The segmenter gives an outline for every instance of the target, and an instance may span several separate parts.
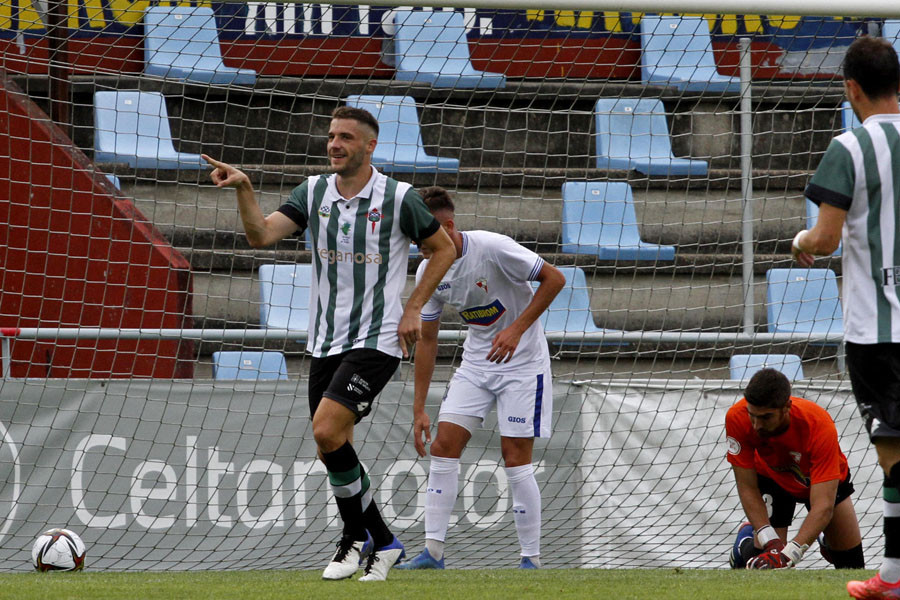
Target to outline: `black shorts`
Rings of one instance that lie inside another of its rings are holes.
[[[810,506],[809,499],[796,498],[770,478],[761,475],[757,475],[759,489],[770,512],[770,524],[777,528],[788,527],[792,524],[796,503],[802,503],[808,510]],[[839,483],[835,501],[835,507],[853,494],[855,490],[848,472],[846,479]]]
[[[371,412],[373,401],[391,378],[399,365],[400,359],[373,349],[356,349],[338,355],[312,359],[309,376],[309,396],[310,416],[313,416],[321,401],[322,397],[326,396],[351,410],[356,416],[357,423]]]
[[[865,425],[871,439],[883,437],[900,437],[900,344],[893,343],[873,344],[857,344],[846,342],[846,362],[854,395],[860,412],[865,421]]]

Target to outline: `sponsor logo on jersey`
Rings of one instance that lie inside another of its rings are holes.
[[[331,206],[329,205],[321,205],[318,210],[318,213],[321,218],[330,218]]]
[[[734,437],[728,436],[726,440],[727,446],[727,450],[728,454],[735,455],[740,454],[741,450],[741,445]]]
[[[900,282],[900,267],[887,267],[882,269],[883,281],[882,286],[897,286]]]
[[[448,282],[442,282],[437,286],[437,291],[441,291],[448,290],[451,288],[451,284]]]
[[[506,308],[502,304],[499,299],[495,299],[491,304],[464,309],[459,312],[462,319],[468,324],[472,325],[489,326],[495,322],[506,312]]]
[[[802,456],[800,452],[793,451],[789,452],[790,455],[794,461],[794,462],[798,463],[802,460],[801,459]]]
[[[523,417],[509,416],[508,418],[508,422],[515,423],[525,423],[527,422],[527,418]]]
[[[341,262],[352,262],[358,264],[382,264],[383,258],[380,253],[368,253],[334,250],[319,248],[318,253],[321,260],[330,264]]]
[[[486,278],[480,278],[476,280],[475,285],[481,289],[486,293],[488,293],[488,283]]]
[[[352,384],[353,383],[348,383],[347,387],[347,391],[352,392],[358,395],[362,395],[362,390]]]
[[[368,213],[368,219],[371,223],[371,230],[374,234],[376,224],[382,219],[382,215],[377,208],[372,208]]]
[[[343,235],[346,236],[349,234],[351,226],[349,222],[345,222],[340,225],[340,230]]]

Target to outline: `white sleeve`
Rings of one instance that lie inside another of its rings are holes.
[[[507,236],[498,237],[496,243],[492,244],[493,257],[501,268],[514,279],[525,281],[535,281],[544,264],[544,260],[535,253],[525,248]]]
[[[439,320],[442,313],[444,303],[433,294],[424,305],[420,314],[422,321],[432,321]],[[417,269],[416,276],[416,282],[417,286],[420,281],[428,260],[423,260]]]

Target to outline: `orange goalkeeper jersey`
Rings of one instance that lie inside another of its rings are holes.
[[[790,424],[785,432],[773,438],[760,438],[750,424],[746,399],[742,399],[730,408],[726,416],[727,460],[736,466],[755,470],[760,474],[774,480],[781,487],[798,499],[808,499],[812,484],[845,479],[849,472],[847,460],[840,448],[835,424],[825,409],[810,401],[791,396]]]

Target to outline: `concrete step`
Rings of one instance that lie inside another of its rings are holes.
[[[165,93],[173,135],[181,152],[209,152],[235,164],[325,165],[325,142],[330,112],[349,94],[379,94],[412,95],[417,101],[424,144],[430,153],[459,159],[463,168],[590,168],[593,154],[593,105],[601,97],[661,97],[668,113],[675,155],[710,160],[712,169],[739,167],[739,95],[715,93],[682,93],[630,83],[574,81],[510,81],[505,89],[484,92],[435,90],[430,87],[389,80],[366,80],[295,78],[261,78],[254,90],[167,82],[138,76],[72,77],[74,142],[83,149],[93,148],[93,92],[103,89],[138,89]],[[762,168],[812,169],[840,126],[837,108],[844,96],[838,86],[762,84],[754,85],[753,152]],[[31,96],[46,105],[47,78],[23,76],[15,78]]]
[[[742,231],[743,203],[739,186],[721,190],[663,189],[639,186],[634,190],[635,208],[642,237],[645,241],[676,246],[678,252],[697,254],[738,253]],[[207,183],[190,185],[182,183],[138,180],[135,184],[123,183],[123,194],[132,198],[140,211],[176,246],[230,251],[247,249],[233,191],[219,189]],[[525,189],[451,187],[457,206],[457,225],[462,230],[483,229],[506,234],[523,243],[544,252],[558,252],[562,214],[561,183],[537,190]],[[754,193],[753,228],[756,251],[762,253],[788,253],[790,241],[798,230],[805,227],[805,209],[802,191],[772,185]],[[264,214],[270,214],[281,205],[294,186],[282,183],[258,185],[257,197]],[[302,241],[288,240],[276,246],[278,250],[295,251],[302,248]]]

